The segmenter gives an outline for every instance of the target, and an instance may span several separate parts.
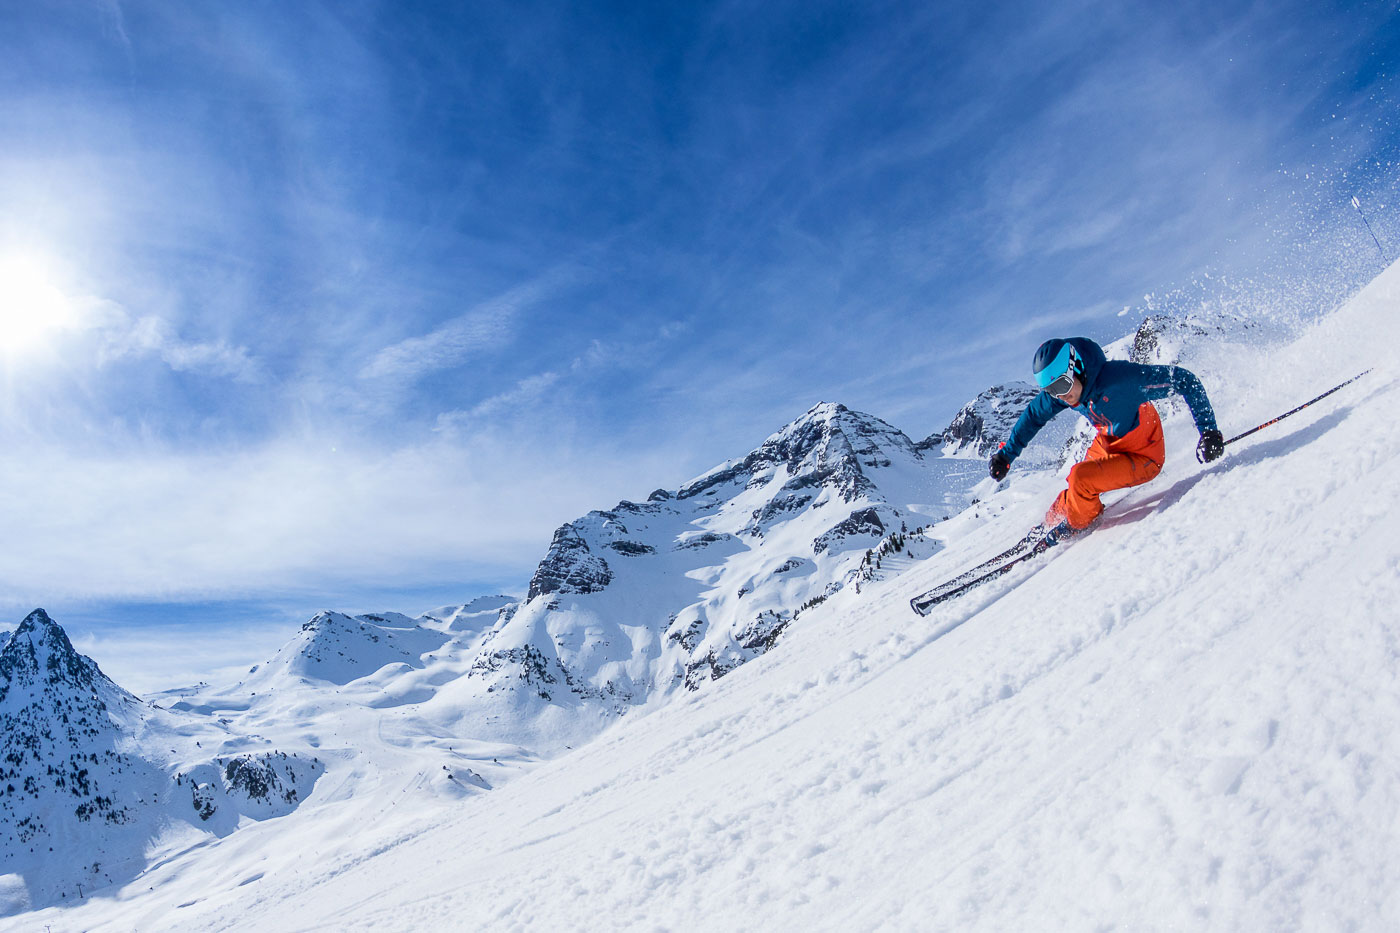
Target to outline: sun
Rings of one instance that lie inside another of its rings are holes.
[[[43,342],[56,331],[70,327],[76,322],[76,308],[73,303],[56,284],[51,265],[35,256],[14,255],[0,258],[0,350],[11,352],[31,348]]]

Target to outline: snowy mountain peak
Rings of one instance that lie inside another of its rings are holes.
[[[849,456],[889,449],[901,450],[912,449],[913,444],[902,432],[875,416],[855,411],[837,403],[821,402],[767,439],[755,453],[766,451],[780,453],[790,465],[802,463],[814,453],[830,456]]]
[[[13,633],[0,653],[0,703],[4,702],[15,689],[40,687],[65,688],[70,691],[91,691],[100,683],[120,692],[118,687],[105,677],[94,662],[78,653],[73,647],[65,631],[40,608],[30,613]]]
[[[55,623],[42,608],[36,608],[21,622],[21,628],[27,627],[36,628],[41,626],[58,627]]]
[[[927,438],[919,444],[920,450],[940,449],[944,456],[987,457],[1007,437],[1026,406],[1040,391],[1034,386],[1023,381],[994,386],[982,392],[962,408],[944,430]]]
[[[827,423],[845,416],[854,416],[858,418],[868,417],[852,411],[843,404],[823,401],[812,406],[809,410],[789,424],[784,430],[808,423]]]
[[[880,419],[836,403],[821,402],[768,438],[742,459],[728,461],[682,487],[674,495],[664,489],[653,492],[645,503],[623,501],[610,511],[597,511],[557,529],[548,551],[530,580],[527,602],[542,596],[588,595],[602,592],[613,584],[619,560],[705,546],[738,536],[754,538],[806,511],[835,501],[851,505],[862,499],[881,500],[872,472],[896,465],[916,468],[922,457],[908,436]],[[886,531],[869,509],[852,511],[833,511],[824,531],[840,537],[856,533],[878,537]],[[642,541],[641,531],[695,509],[715,515],[701,527],[688,520],[668,538]],[[815,540],[816,550],[824,550],[827,542]],[[778,564],[795,556],[787,553]]]
[[[770,480],[778,469],[785,469],[790,483],[829,487],[849,503],[874,486],[867,471],[889,466],[896,457],[920,458],[911,439],[875,416],[856,412],[841,404],[822,402],[767,438],[759,448],[740,460],[727,462],[683,486],[676,495],[680,500],[705,495],[741,480],[752,486]]]
[[[304,623],[299,633],[278,651],[267,664],[254,667],[249,673],[255,676],[244,683],[270,687],[269,681],[280,681],[285,678],[327,681],[341,686],[393,663],[415,668],[423,666],[422,656],[443,646],[451,637],[446,633],[419,625],[409,617],[394,613],[354,616],[332,611],[321,611]]]
[[[38,608],[19,625],[0,652],[0,743],[6,751],[0,762],[0,877],[10,881],[0,900],[0,915],[19,907],[64,901],[139,872],[156,837],[186,832],[193,838],[231,833],[243,818],[264,819],[294,810],[324,769],[318,760],[273,751],[265,739],[237,736],[211,721],[146,705],[108,678],[93,661],[75,651],[64,629]]]

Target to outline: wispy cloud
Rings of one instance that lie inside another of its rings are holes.
[[[171,323],[161,317],[150,315],[134,318],[119,306],[109,302],[102,302],[100,312],[91,318],[102,341],[97,354],[99,365],[129,357],[148,355],[159,359],[176,372],[193,372],[213,377],[223,377],[250,383],[259,381],[263,375],[260,367],[247,347],[232,345],[223,340],[207,341],[191,341],[180,337]]]
[[[472,356],[503,348],[514,336],[520,317],[556,294],[562,285],[574,278],[575,273],[567,268],[557,268],[449,320],[425,335],[406,339],[380,350],[362,371],[365,378],[385,378],[411,381],[433,372],[460,366]]]
[[[518,306],[509,300],[485,308],[473,310],[455,318],[424,336],[409,338],[381,350],[364,369],[362,375],[369,378],[395,377],[410,380],[435,371],[459,365],[473,354],[498,348],[506,342],[512,331],[511,326],[518,312]]]
[[[494,418],[518,414],[539,402],[544,395],[560,381],[560,375],[555,372],[544,372],[519,381],[512,389],[490,397],[475,405],[470,410],[455,410],[438,415],[435,432],[458,435],[463,429]]]
[[[121,47],[130,66],[133,58],[133,50],[130,38],[127,32],[125,19],[120,0],[99,0],[99,7],[106,21],[106,28]]]

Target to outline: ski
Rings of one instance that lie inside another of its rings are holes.
[[[926,616],[933,607],[943,602],[954,598],[974,588],[1008,573],[1018,565],[1040,555],[1047,547],[1032,547],[1029,551],[1018,555],[1005,562],[970,579],[964,580],[958,578],[919,596],[914,597],[910,602],[912,608],[920,616]]]
[[[911,606],[918,615],[925,616],[930,607],[1005,572],[1003,568],[1008,568],[1039,552],[1036,546],[1040,544],[1045,534],[1045,526],[1038,525],[1013,545],[1002,552],[968,569],[933,589],[911,599]]]
[[[977,576],[986,570],[1010,558],[1027,550],[1036,544],[1044,535],[1044,526],[1036,526],[1021,539],[1005,550],[969,568],[942,584],[940,588],[957,584]]]
[[[911,608],[920,616],[926,616],[931,608],[1005,574],[1019,565],[1041,554],[1054,545],[1045,541],[1047,530],[1044,525],[1037,525],[1023,539],[1003,553],[976,566],[931,590],[910,599]],[[1097,519],[1087,527],[1061,534],[1057,542],[1066,543],[1085,534],[1099,525]]]

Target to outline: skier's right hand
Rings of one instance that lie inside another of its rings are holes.
[[[993,479],[999,481],[1005,478],[1009,471],[1011,463],[1002,450],[998,449],[992,456],[990,460],[989,469],[990,474]]]

